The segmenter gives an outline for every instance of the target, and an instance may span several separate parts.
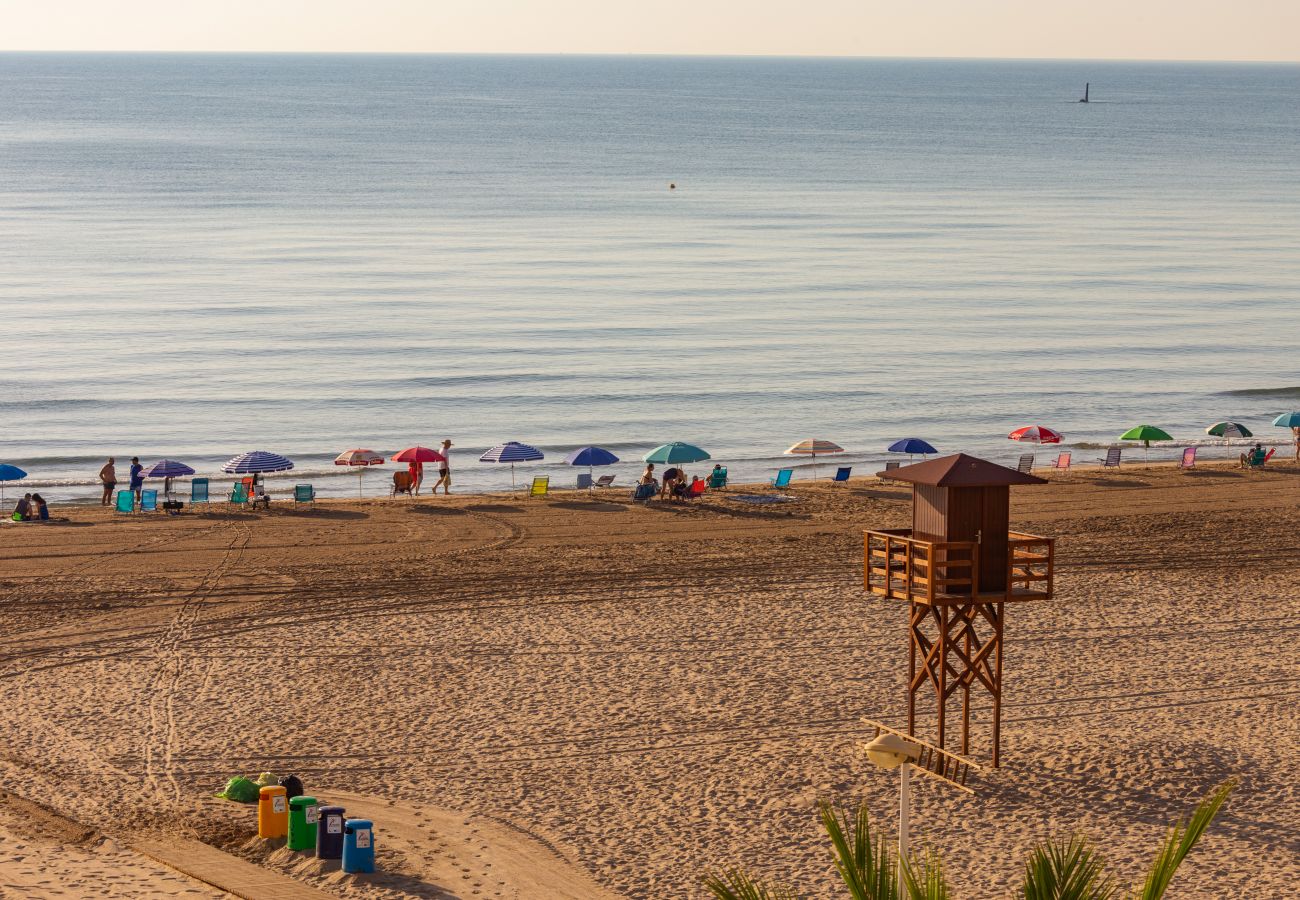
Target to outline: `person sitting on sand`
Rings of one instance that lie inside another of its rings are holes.
[[[32,503],[31,516],[33,520],[38,520],[44,522],[49,521],[50,516],[46,502],[38,493],[32,494]]]
[[[1264,459],[1265,453],[1262,447],[1262,443],[1258,443],[1251,450],[1240,454],[1239,461],[1239,468],[1245,468],[1260,465]]]
[[[12,514],[12,520],[18,522],[29,521],[31,517],[32,507],[31,500],[33,496],[29,493],[19,500]]]

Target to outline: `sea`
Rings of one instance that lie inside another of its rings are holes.
[[[310,480],[322,495],[383,494],[396,465],[359,477],[332,460],[350,447],[391,452],[452,439],[455,491],[509,490],[511,468],[477,461],[492,444],[522,440],[546,454],[512,474],[572,484],[569,450],[598,444],[622,459],[607,471],[627,483],[653,446],[685,440],[728,467],[733,480],[761,480],[792,464],[798,481],[814,476],[811,461],[782,455],[802,438],[831,439],[848,452],[816,460],[823,479],[839,464],[874,473],[905,436],[1006,463],[1035,450],[1041,466],[1063,449],[1090,465],[1132,425],[1155,424],[1175,437],[1147,451],[1162,460],[1195,443],[1209,456],[1239,452],[1205,433],[1218,420],[1240,421],[1268,444],[1291,439],[1272,417],[1300,407],[1300,69],[1298,65],[861,59],[419,55],[3,54],[0,62],[0,459],[30,473],[6,489],[39,489],[54,502],[89,500],[102,461],[177,459],[215,478],[231,456],[261,448],[295,460],[272,489]],[[1063,432],[1061,447],[1023,447],[1005,436],[1028,423]]]

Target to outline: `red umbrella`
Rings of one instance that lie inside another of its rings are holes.
[[[422,463],[431,462],[441,462],[446,461],[446,457],[439,452],[432,449],[420,446],[405,448],[390,458],[395,462],[418,462]]]
[[[334,464],[340,466],[359,467],[359,481],[358,485],[359,499],[362,495],[362,486],[361,477],[366,467],[385,464],[385,458],[380,454],[372,450],[360,448],[355,448],[343,452],[335,459]]]
[[[1045,426],[1037,425],[1031,425],[1014,430],[1007,437],[1012,440],[1037,444],[1057,444],[1061,442],[1063,436],[1058,432]]]

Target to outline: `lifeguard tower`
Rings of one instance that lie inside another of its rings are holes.
[[[992,766],[999,766],[1005,604],[1049,599],[1052,595],[1054,539],[1009,530],[1010,486],[1044,484],[1046,480],[961,453],[877,474],[882,478],[911,483],[913,496],[912,528],[866,530],[864,545],[864,584],[869,593],[909,603],[908,734],[916,736],[917,696],[931,687],[937,702],[937,746],[945,748],[948,700],[956,694],[961,694],[961,754],[969,753],[973,689],[987,691],[992,701]]]

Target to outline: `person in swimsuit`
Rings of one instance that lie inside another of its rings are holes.
[[[439,477],[433,488],[433,492],[435,495],[440,485],[444,491],[444,495],[449,495],[451,482],[450,467],[450,451],[453,443],[448,439],[444,439],[441,445],[440,453],[444,456],[444,461],[440,464]]]
[[[110,457],[107,462],[101,469],[98,476],[103,486],[103,492],[101,505],[106,506],[110,505],[112,501],[112,496],[116,486],[115,459]]]
[[[31,501],[32,495],[29,493],[19,500],[12,514],[12,519],[19,522],[31,520],[32,505]]]
[[[46,501],[38,494],[32,494],[32,505],[31,518],[40,521],[48,521],[50,517]]]
[[[131,465],[129,471],[129,490],[135,494],[136,502],[140,503],[143,486],[143,467],[140,463],[138,457],[132,457]]]

